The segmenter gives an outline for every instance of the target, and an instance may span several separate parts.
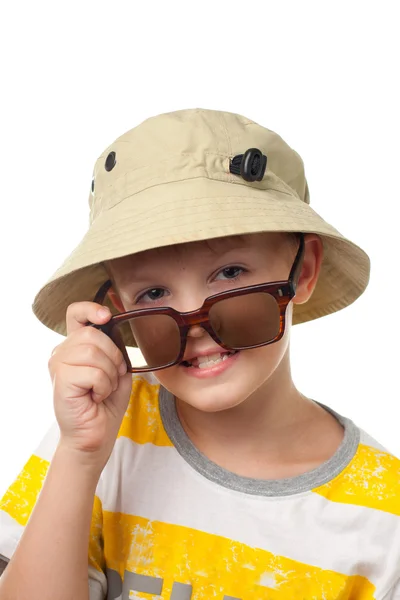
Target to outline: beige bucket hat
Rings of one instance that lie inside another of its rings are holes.
[[[120,137],[103,152],[95,164],[89,200],[90,210],[90,227],[81,242],[37,294],[33,304],[33,312],[46,326],[61,334],[66,334],[65,316],[68,305],[76,301],[92,300],[101,284],[109,279],[102,262],[157,247],[232,235],[260,232],[312,232],[320,235],[324,245],[324,258],[320,276],[313,295],[307,303],[294,306],[293,323],[302,323],[337,311],[351,304],[363,293],[369,281],[370,263],[367,254],[319,216],[309,205],[309,193],[302,159],[279,135],[241,115],[205,109],[189,109],[159,115],[148,119]]]

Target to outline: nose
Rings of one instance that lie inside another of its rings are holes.
[[[187,335],[192,338],[199,338],[203,337],[206,333],[206,332],[203,327],[199,325],[195,325],[191,327],[190,328]]]

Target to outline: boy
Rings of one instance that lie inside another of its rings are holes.
[[[0,553],[8,564],[0,581],[0,600],[56,598],[60,600],[155,598],[178,600],[305,598],[344,599],[400,598],[399,461],[347,418],[298,392],[291,378],[289,356],[290,327],[344,308],[360,296],[369,282],[368,255],[319,217],[311,208],[302,159],[278,135],[239,115],[197,108],[152,117],[117,140],[96,161],[90,198],[91,222],[88,234],[34,300],[34,312],[43,323],[68,337],[54,351],[49,362],[58,427],[51,430],[0,503]]]

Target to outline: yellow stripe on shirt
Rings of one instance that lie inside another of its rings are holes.
[[[143,378],[137,377],[133,377],[132,390],[129,404],[119,430],[118,437],[126,437],[139,444],[151,443],[157,446],[171,446],[173,445],[167,435],[163,426],[159,410],[158,400],[159,388],[159,384],[151,384]]]
[[[8,489],[0,502],[0,509],[6,512],[19,524],[23,526],[26,525],[34,507],[41,489],[50,464],[47,460],[42,459],[35,455],[32,455],[16,479]]]
[[[348,466],[334,479],[313,491],[318,494],[333,502],[356,505],[379,510],[400,516],[400,460],[387,452],[365,445],[359,444],[356,454]]]
[[[170,599],[174,581],[192,585],[193,595],[197,600],[222,600],[225,595],[243,599],[272,600],[279,599],[284,600],[322,598],[369,600],[374,598],[375,587],[367,578],[357,575],[349,576],[273,554],[265,550],[250,547],[242,543],[219,536],[186,527],[160,522],[126,514],[104,511],[103,516],[104,553],[108,568],[118,572],[122,580],[125,571],[163,579],[161,598]],[[135,597],[142,598],[139,591]]]

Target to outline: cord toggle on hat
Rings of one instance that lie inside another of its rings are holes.
[[[258,148],[250,148],[243,154],[236,155],[231,161],[230,166],[230,172],[234,174],[241,175],[243,179],[250,182],[255,181],[261,181],[265,173],[267,162],[267,158]]]

